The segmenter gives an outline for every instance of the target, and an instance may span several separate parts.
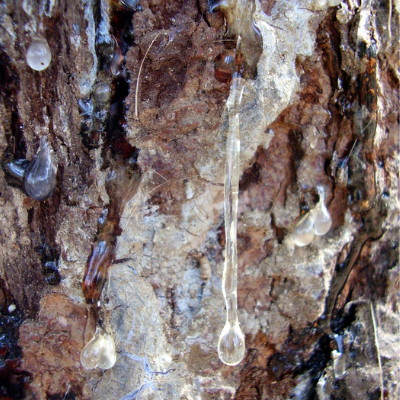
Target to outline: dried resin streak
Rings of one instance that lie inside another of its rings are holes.
[[[125,56],[132,43],[131,38],[133,11],[116,2],[109,7],[101,1],[99,12],[102,22],[99,26],[96,36],[96,49],[99,59],[99,75],[106,80],[113,78],[111,88],[103,81],[97,83],[93,89],[93,97],[96,103],[97,113],[89,106],[87,114],[97,115],[97,124],[101,121],[101,126],[97,127],[97,134],[88,138],[89,148],[98,146],[99,133],[103,137],[104,145],[102,152],[103,164],[102,169],[109,168],[110,172],[106,182],[106,189],[110,199],[107,209],[99,221],[98,234],[87,262],[82,288],[86,299],[89,303],[98,304],[104,284],[108,274],[108,270],[115,258],[117,238],[121,233],[120,220],[127,202],[135,195],[140,181],[141,171],[137,163],[138,150],[130,145],[126,138],[126,107],[125,100],[129,92],[129,74],[125,67]],[[114,41],[103,37],[101,27],[107,21],[112,21],[111,29]],[[99,119],[99,109],[103,110]]]
[[[141,170],[137,163],[137,150],[125,142],[125,147],[131,147],[131,158],[124,159],[121,155],[113,157],[113,167],[110,171],[106,183],[106,189],[110,199],[108,207],[99,219],[99,226],[97,238],[92,247],[92,252],[87,261],[85,273],[82,285],[82,290],[87,301],[99,307],[102,290],[108,275],[108,271],[115,258],[118,237],[122,231],[119,225],[122,214],[128,201],[136,194],[140,182]],[[113,336],[101,327],[101,317],[99,319],[95,335],[86,345],[81,353],[81,364],[88,369],[93,369],[97,367],[104,369],[112,368],[116,361],[116,352]],[[96,308],[96,314],[101,313],[101,309]],[[112,149],[107,153],[111,155]]]
[[[221,361],[228,365],[236,365],[243,360],[245,352],[245,340],[239,325],[237,306],[237,221],[240,168],[240,108],[244,86],[244,77],[251,78],[256,77],[257,65],[262,49],[262,42],[260,34],[253,21],[253,15],[255,7],[254,1],[239,0],[239,1],[229,0],[211,3],[211,10],[218,9],[224,13],[228,28],[226,37],[233,40],[236,45],[232,56],[224,56],[224,63],[230,62],[232,70],[232,78],[231,91],[227,104],[229,120],[229,126],[227,138],[227,149],[225,177],[225,199],[224,203],[225,217],[225,257],[222,286],[226,307],[226,322],[219,339],[218,346],[218,351]]]
[[[122,232],[119,225],[121,217],[127,203],[137,192],[140,180],[141,172],[140,168],[136,162],[136,157],[125,159],[120,155],[113,165],[106,182],[106,189],[110,198],[110,202],[105,214],[99,220],[98,234],[87,262],[86,269],[82,285],[83,292],[86,299],[89,303],[97,304],[100,299],[101,292],[108,275],[108,270],[115,258],[117,238]]]
[[[130,90],[129,72],[125,67],[125,57],[129,48],[133,43],[133,33],[132,20],[135,7],[131,7],[127,4],[98,2],[96,8],[100,20],[96,34],[96,51],[99,62],[98,82],[92,89],[92,99],[86,102],[79,102],[83,117],[81,133],[85,144],[88,148],[98,147],[101,138],[105,141],[102,151],[103,169],[109,168],[109,173],[105,185],[110,201],[99,220],[97,237],[92,247],[92,251],[87,261],[82,289],[87,302],[95,305],[94,310],[98,322],[95,335],[86,345],[81,353],[81,364],[88,369],[100,368],[109,369],[113,367],[116,361],[116,350],[111,330],[107,331],[104,327],[108,325],[105,310],[99,305],[103,287],[108,275],[109,268],[114,261],[117,247],[117,239],[122,231],[119,224],[127,202],[136,194],[140,182],[141,170],[137,163],[138,150],[130,145],[126,138],[126,98]],[[112,37],[103,32],[112,20]]]

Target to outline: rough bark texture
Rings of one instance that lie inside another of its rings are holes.
[[[143,0],[135,13],[113,0],[0,1],[0,155],[3,168],[9,159],[33,159],[41,136],[46,135],[58,158],[57,190],[49,200],[35,202],[0,169],[0,358],[0,397],[16,399],[116,399],[122,398],[163,399],[380,399],[382,373],[385,399],[399,396],[400,367],[398,210],[399,126],[398,2],[311,1],[256,2],[255,18],[264,41],[256,79],[247,80],[241,116],[243,146],[238,229],[239,276],[238,299],[242,331],[246,334],[246,357],[238,367],[223,366],[215,350],[225,315],[221,286],[224,240],[223,207],[223,180],[227,118],[225,104],[229,94],[229,71],[224,70],[222,55],[229,50],[222,13],[210,13],[206,0]],[[118,353],[117,363],[110,371],[86,370],[80,364],[80,351],[93,335],[98,311],[85,301],[81,286],[87,261],[102,229],[99,223],[119,192],[106,190],[110,175],[135,153],[141,172],[138,192],[132,196],[112,227],[116,255],[101,297],[103,323],[114,336]],[[317,237],[308,247],[295,247],[289,235],[298,217],[318,202],[317,186],[324,186],[333,225],[327,236]],[[42,72],[32,71],[25,62],[26,49],[35,35],[46,37],[52,52],[51,66]],[[106,82],[111,89],[111,101],[101,104],[92,95],[96,82]],[[341,378],[334,372],[338,337],[342,339],[346,373]]]

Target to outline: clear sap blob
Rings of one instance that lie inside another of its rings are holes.
[[[297,246],[301,247],[306,246],[311,243],[315,236],[315,231],[314,224],[315,218],[314,209],[308,213],[300,218],[300,219],[296,224],[291,235],[294,242]]]
[[[333,363],[333,367],[335,379],[341,379],[346,373],[346,363],[344,351],[343,340],[343,336],[338,334],[333,334],[334,338],[336,342],[338,349],[339,350],[333,350],[332,353]]]
[[[345,355],[335,350],[332,351],[333,365],[334,375],[335,379],[342,379],[346,373],[346,364]]]
[[[219,357],[223,363],[228,364],[226,365],[234,366],[240,363],[244,357],[245,353],[245,343],[244,336],[241,330],[238,322],[232,324],[227,321],[221,333],[218,344],[218,351]]]
[[[315,214],[315,220],[314,224],[315,230],[316,235],[324,235],[331,229],[332,223],[331,217],[324,203],[325,201],[325,189],[320,185],[317,189],[319,193],[320,199],[318,203],[313,211]]]
[[[325,205],[321,202],[320,202],[315,209],[315,223],[314,221],[315,233],[317,235],[325,235],[330,229],[332,225],[332,222],[331,217]]]
[[[106,103],[110,100],[111,91],[108,85],[104,83],[98,83],[94,88],[93,92],[95,100],[101,103]]]
[[[56,184],[57,167],[52,150],[48,142],[46,137],[42,137],[40,141],[40,145],[36,155],[27,168],[24,177],[24,188],[29,196],[37,200],[44,200],[48,198],[53,194]]]
[[[82,351],[80,359],[82,365],[87,369],[93,369],[97,367],[104,369],[109,369],[113,367],[116,361],[116,354],[114,341],[111,335],[101,329],[97,329],[95,334],[93,338],[88,342]]]
[[[33,70],[37,71],[41,71],[47,68],[50,64],[52,58],[50,48],[46,40],[41,38],[36,38],[32,40],[32,41],[27,51],[26,55],[26,59],[27,63]]]

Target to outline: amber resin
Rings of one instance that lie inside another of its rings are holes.
[[[128,201],[134,196],[137,191],[140,180],[141,172],[140,167],[131,159],[124,159],[120,156],[114,163],[113,169],[110,172],[106,184],[106,189],[110,199],[105,220],[99,220],[98,235],[92,247],[92,252],[87,261],[85,274],[82,284],[82,289],[87,302],[95,304],[99,301],[104,284],[107,278],[109,268],[115,258],[117,238],[121,233],[121,229],[119,225],[122,214]]]

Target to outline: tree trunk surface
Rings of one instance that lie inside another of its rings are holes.
[[[225,240],[224,217],[224,172],[228,118],[226,104],[230,91],[229,55],[234,47],[222,12],[212,12],[206,0],[148,0],[119,2],[115,0],[4,0],[0,2],[0,315],[0,398],[5,399],[337,399],[395,399],[399,394],[400,367],[399,286],[399,120],[398,1],[264,0],[255,3],[254,19],[262,37],[262,51],[255,76],[246,79],[240,113],[242,145],[238,222],[238,302],[240,326],[246,336],[245,360],[235,367],[226,366],[218,359],[217,342],[225,321],[222,279]],[[46,136],[58,163],[55,192],[42,202],[29,197],[20,181],[11,178],[7,165],[18,160],[33,161],[41,138]],[[98,321],[116,341],[117,361],[111,370],[85,369],[80,362],[81,351],[94,334]],[[295,247],[291,234],[301,216],[317,206],[320,187],[333,224],[327,235],[315,237],[309,246]],[[48,68],[39,72],[29,68],[26,59],[27,48],[35,37],[46,38],[53,58]],[[84,295],[82,284],[90,259],[96,273]],[[110,97],[101,98],[99,83],[107,85]],[[103,243],[107,253],[100,261],[94,258]]]

